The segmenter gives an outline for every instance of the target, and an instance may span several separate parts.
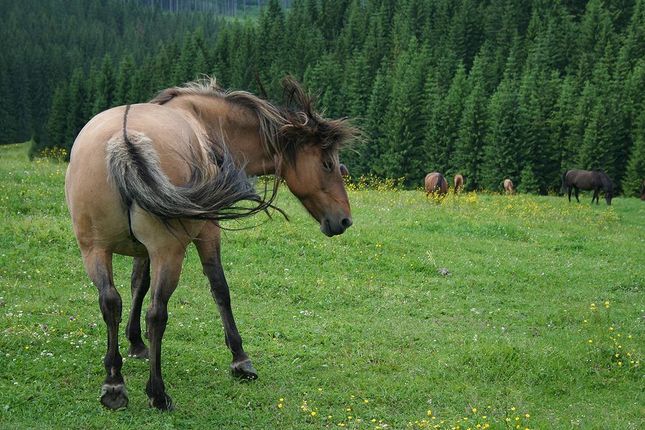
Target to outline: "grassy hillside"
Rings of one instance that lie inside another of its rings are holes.
[[[635,199],[616,198],[612,207],[590,205],[590,194],[579,204],[570,204],[562,197],[466,195],[437,204],[427,201],[421,191],[350,191],[355,225],[339,238],[325,238],[285,188],[279,200],[293,220],[255,218],[258,228],[224,234],[224,259],[238,325],[260,378],[252,383],[239,383],[228,376],[229,357],[218,316],[193,248],[187,255],[179,287],[171,300],[169,325],[165,335],[163,361],[166,386],[177,410],[164,414],[148,408],[144,388],[148,375],[148,363],[126,358],[123,371],[131,397],[127,411],[105,411],[98,401],[106,339],[96,291],[84,273],[64,202],[64,164],[47,161],[27,162],[25,145],[0,146],[0,346],[0,428],[211,428],[215,429],[420,428],[529,428],[636,429],[644,426],[643,360],[644,356],[645,204]],[[115,279],[124,300],[124,314],[129,308],[129,258],[116,256]],[[122,335],[121,352],[128,351]]]

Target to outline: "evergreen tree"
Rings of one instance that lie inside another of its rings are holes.
[[[66,123],[63,144],[61,146],[69,151],[77,135],[88,120],[87,111],[85,104],[87,97],[87,90],[85,87],[85,76],[83,70],[78,67],[73,73],[68,90]]]
[[[386,176],[396,178],[405,177],[407,186],[420,184],[426,173],[423,168],[425,164],[423,157],[424,153],[422,144],[425,125],[421,113],[424,78],[424,71],[427,61],[424,48],[418,46],[417,40],[413,38],[408,47],[398,58],[394,66],[391,99],[384,121],[385,138],[388,143],[382,160]]]
[[[280,93],[278,76],[282,76],[286,70],[284,66],[286,62],[280,55],[285,46],[285,19],[284,12],[278,0],[270,0],[259,19],[258,24],[258,37],[256,41],[257,50],[256,51],[257,70],[262,81],[268,84],[267,90],[269,91],[270,98],[277,98]]]
[[[389,105],[390,101],[391,88],[392,82],[389,76],[389,64],[384,61],[376,76],[370,97],[367,114],[366,129],[365,131],[370,138],[359,150],[365,160],[368,160],[370,170],[377,175],[381,177],[387,177],[386,164],[384,158],[385,149],[387,144],[383,119]]]
[[[342,82],[342,69],[335,56],[329,54],[322,57],[314,66],[307,69],[304,80],[308,88],[311,88],[318,92],[319,96],[320,105],[329,117],[341,117],[343,108],[343,99],[337,90],[339,82]]]
[[[437,100],[428,120],[428,126],[424,138],[425,151],[427,155],[429,169],[443,172],[447,174],[457,173],[453,170],[460,167],[454,165],[451,160],[460,129],[459,124],[463,114],[464,104],[468,92],[468,82],[464,66],[461,63],[458,67],[449,90],[445,98]]]
[[[536,194],[540,193],[540,184],[537,178],[533,167],[531,163],[526,163],[523,168],[521,173],[517,190],[522,193]]]
[[[576,145],[577,139],[573,135],[576,110],[576,91],[572,77],[568,76],[562,82],[560,88],[560,93],[557,102],[549,116],[549,126],[551,133],[550,140],[553,146],[558,149],[557,160],[554,164],[554,168],[559,168],[560,173],[572,168],[575,164],[578,148]]]
[[[577,40],[579,45],[577,50],[581,53],[578,74],[582,81],[590,78],[595,64],[604,54],[606,45],[612,37],[613,33],[613,26],[609,13],[605,8],[602,0],[590,0],[586,6],[586,10],[579,28]]]
[[[324,40],[321,32],[314,24],[310,16],[308,16],[306,6],[303,0],[296,0],[293,4],[289,14],[286,19],[285,50],[282,54],[283,62],[282,69],[298,79],[302,79],[307,66],[314,64],[324,52]]]
[[[95,70],[95,75],[91,77],[92,89],[91,87],[92,102],[90,115],[92,116],[112,106],[114,101],[115,83],[114,70],[110,56],[106,55],[103,59],[99,70]]]
[[[63,84],[55,90],[52,101],[52,106],[45,131],[46,131],[48,146],[62,148],[69,148],[68,144],[66,140],[69,134],[67,130],[68,125],[67,116],[67,111],[69,103],[69,90],[68,85]],[[44,149],[45,145],[41,145],[44,147],[38,149]]]
[[[521,131],[516,120],[518,113],[517,82],[511,77],[513,73],[507,73],[490,100],[487,113],[488,125],[485,138],[484,153],[481,175],[481,185],[485,188],[498,191],[504,178],[515,180],[519,178],[522,168],[522,152]]]
[[[133,57],[130,55],[126,55],[120,63],[115,83],[114,105],[124,105],[130,103],[135,102],[134,95],[135,91],[134,84],[135,66]]]
[[[645,179],[645,110],[642,110],[636,122],[634,133],[634,142],[629,159],[624,180],[622,184],[625,195],[630,196],[639,196],[642,184]]]
[[[487,104],[488,100],[486,95],[483,69],[483,60],[479,56],[475,58],[473,67],[468,77],[470,92],[466,99],[461,119],[452,161],[454,168],[454,173],[460,173],[466,178],[465,187],[468,191],[480,188],[480,172],[483,156],[487,119]]]

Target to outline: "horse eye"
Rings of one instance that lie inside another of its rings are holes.
[[[329,161],[324,161],[322,164],[324,170],[329,173],[330,172],[332,171],[334,166],[333,162]]]

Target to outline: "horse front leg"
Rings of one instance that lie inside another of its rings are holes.
[[[572,187],[567,187],[568,198],[569,204],[571,201]]]
[[[599,203],[599,189],[595,189],[594,192],[592,199],[592,205],[594,201],[595,199],[597,206]]]
[[[577,202],[580,203],[579,198],[579,189],[576,187],[574,187],[575,197]]]
[[[100,310],[107,327],[107,350],[104,360],[106,375],[101,391],[100,401],[106,407],[114,410],[126,407],[128,403],[128,398],[124,380],[121,373],[122,359],[118,347],[118,326],[121,321],[122,303],[120,296],[114,285],[112,270],[112,255],[106,251],[93,249],[83,256],[85,268],[90,278],[98,290]]]
[[[149,352],[141,336],[141,313],[143,300],[149,289],[150,285],[150,258],[134,257],[131,279],[131,285],[132,303],[128,322],[126,328],[126,336],[130,343],[128,354],[133,357],[142,359],[148,358]]]
[[[181,266],[185,253],[185,249],[165,247],[151,257],[152,280],[151,285],[152,292],[151,297],[151,303],[146,314],[146,320],[149,336],[149,350],[150,376],[146,386],[146,392],[148,396],[150,405],[161,410],[170,410],[173,406],[171,397],[166,393],[161,370],[161,352],[162,340],[168,320],[168,302],[178,283],[181,270]]]
[[[218,226],[212,223],[208,223],[204,227],[197,239],[194,241],[202,263],[204,273],[209,281],[212,295],[218,307],[225,334],[225,342],[232,354],[231,372],[233,376],[242,379],[257,379],[258,375],[242,346],[242,339],[237,329],[232,310],[229,288],[221,265],[220,230]]]

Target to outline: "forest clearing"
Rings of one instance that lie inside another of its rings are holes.
[[[327,239],[289,191],[282,189],[277,202],[292,218],[256,216],[241,223],[227,223],[228,228],[255,227],[222,234],[222,257],[233,296],[233,305],[245,346],[259,374],[259,380],[243,384],[229,377],[230,354],[225,346],[220,320],[193,246],[188,251],[179,285],[170,303],[164,349],[166,382],[178,407],[170,414],[149,409],[143,388],[149,372],[147,362],[126,357],[122,372],[131,389],[129,409],[112,413],[98,404],[99,385],[104,373],[105,327],[97,303],[97,294],[83,270],[63,196],[65,163],[42,159],[27,161],[28,144],[0,146],[0,364],[0,428],[289,428],[516,428],[642,428],[645,402],[642,389],[645,242],[645,205],[635,198],[615,198],[611,206],[590,204],[591,194],[585,193],[579,204],[562,197],[465,193],[434,202],[422,191],[349,185],[354,225],[342,236]],[[124,317],[129,309],[131,258],[114,257],[115,282],[124,301]],[[122,355],[128,350],[123,335],[125,320],[120,327]]]

